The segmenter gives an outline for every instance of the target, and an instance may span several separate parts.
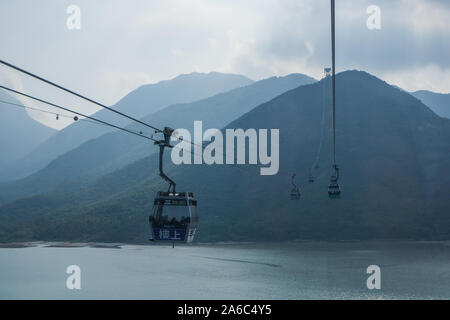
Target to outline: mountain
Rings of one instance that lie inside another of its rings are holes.
[[[435,113],[441,117],[450,118],[450,94],[446,94],[436,93],[424,90],[420,90],[422,91],[418,91],[411,93],[411,94],[422,101],[426,105],[432,109]]]
[[[57,188],[68,188],[77,183],[91,181],[107,173],[111,172],[137,160],[145,157],[158,150],[153,146],[152,142],[120,131],[115,131],[89,141],[59,157],[42,170],[22,180],[0,184],[0,203]],[[198,101],[190,103],[177,104],[170,106],[143,118],[144,121],[160,128],[170,126],[174,128],[191,128],[195,120],[203,120],[203,129],[212,128],[220,128],[257,106],[287,91],[302,85],[312,83],[317,80],[301,74],[292,74],[284,77],[273,77]],[[129,125],[129,129],[137,131],[142,130],[149,136],[153,133],[148,132],[140,125]]]
[[[117,110],[137,118],[150,114],[172,104],[199,100],[226,91],[251,84],[253,81],[241,75],[227,74],[212,72],[207,74],[199,73],[193,73],[179,76],[171,80],[159,82],[155,84],[144,85],[128,94],[112,107]],[[0,181],[13,180],[25,177],[43,168],[59,156],[77,147],[88,140],[93,139],[113,130],[112,128],[106,126],[94,125],[88,122],[76,122],[57,133],[24,158],[13,165],[0,170]],[[130,123],[129,119],[121,117],[107,110],[100,110],[92,116],[102,120],[112,122],[120,126],[125,126]]]
[[[330,170],[331,130],[330,103],[326,103],[323,148],[319,161],[320,168],[314,172],[317,180],[312,184],[307,184],[307,171],[313,162],[321,139],[322,105],[329,100],[329,78],[291,90],[255,108],[229,124],[225,128],[280,128],[280,172],[273,176],[260,176],[258,167],[246,165],[167,165],[167,173],[177,181],[178,191],[193,191],[198,201],[200,222],[197,241],[235,240],[260,240],[265,241],[303,239],[338,240],[395,238],[413,240],[450,240],[450,158],[450,120],[438,117],[419,100],[362,71],[347,71],[337,75],[337,161],[341,169],[342,200],[329,200],[327,194]],[[155,191],[166,186],[157,175],[156,153],[105,176],[78,192],[67,193],[62,190],[19,200],[0,207],[0,241],[39,240],[146,242],[148,237],[148,219]],[[290,175],[295,172],[303,197],[298,201],[289,201]]]
[[[7,104],[0,101],[0,151],[1,155],[0,160],[0,168],[9,165],[20,159],[35,148],[41,143],[57,132],[56,131],[32,119],[28,114],[26,109],[16,106]],[[20,105],[22,104],[1,90],[0,93],[0,100]]]

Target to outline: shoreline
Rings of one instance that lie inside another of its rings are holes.
[[[396,244],[400,245],[413,244],[440,244],[446,246],[450,246],[450,240],[444,240],[441,241],[433,240],[428,241],[424,240],[405,240],[383,239],[377,240],[349,240],[331,241],[309,240],[301,240],[279,241],[270,242],[250,241],[228,241],[206,242],[199,242],[188,244],[180,244],[180,246],[253,246],[257,245],[304,244],[326,244],[335,245],[354,244],[356,243],[372,245],[381,244]],[[0,249],[16,249],[37,247],[52,248],[90,248],[113,249],[120,249],[125,246],[157,246],[172,245],[168,243],[151,244],[135,243],[115,243],[93,242],[75,242],[39,241],[32,241],[28,242],[20,242],[0,243]]]
[[[0,249],[15,249],[36,247],[57,248],[83,248],[87,247],[92,248],[98,248],[119,249],[125,245],[130,245],[123,243],[97,243],[85,242],[87,243],[81,242],[48,242],[40,241],[38,242],[20,242],[4,243],[0,243]]]

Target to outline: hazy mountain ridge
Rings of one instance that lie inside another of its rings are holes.
[[[450,120],[450,93],[445,94],[428,91],[424,90],[413,92],[411,94],[420,100],[429,107],[438,115],[442,117],[449,118]]]
[[[152,142],[138,137],[121,132],[111,132],[100,137],[89,141],[59,157],[42,170],[24,179],[14,182],[0,184],[0,203],[13,199],[45,192],[55,188],[71,188],[80,182],[93,181],[102,175],[113,171],[157,151]],[[194,120],[202,120],[204,129],[211,128],[221,128],[231,121],[260,104],[269,100],[288,90],[292,89],[304,84],[315,82],[317,80],[301,74],[293,74],[283,77],[273,77],[256,82],[250,85],[234,89],[205,99],[190,103],[176,104],[165,108],[142,119],[143,121],[158,127],[170,126],[174,128],[187,128],[191,130]],[[134,124],[127,127],[136,131],[143,130],[149,137],[153,134],[138,124]]]
[[[306,184],[307,171],[313,162],[321,134],[323,92],[329,92],[329,79],[299,87],[255,108],[226,126],[232,128],[280,128],[280,173],[275,176],[260,176],[258,168],[247,166],[179,166],[168,165],[168,172],[177,182],[179,191],[193,191],[199,202],[200,226],[197,239],[201,241],[216,240],[264,240],[310,239],[333,240],[393,238],[437,240],[450,239],[450,203],[448,199],[450,188],[450,120],[439,117],[417,99],[364,72],[348,71],[337,75],[337,160],[342,172],[340,183],[343,190],[343,199],[330,201],[327,196],[330,167],[330,107],[326,108],[325,140],[315,183]],[[148,235],[148,215],[151,209],[154,192],[163,185],[156,173],[156,154],[103,177],[95,184],[78,193],[40,196],[22,200],[0,207],[0,216],[4,217],[0,225],[0,237],[3,241],[26,240],[117,241],[145,242]],[[289,201],[290,176],[294,171],[298,176],[297,182],[302,191],[302,200]]]
[[[20,107],[7,104],[0,102],[0,166],[3,167],[17,161],[37,147],[41,143],[57,132],[57,131],[40,123],[29,116],[26,109]],[[22,105],[22,103],[1,90],[0,93],[0,100],[10,102],[15,104]]]
[[[155,84],[144,85],[129,93],[115,104],[112,108],[137,118],[143,117],[174,103],[190,102],[198,100],[226,91],[251,84],[254,81],[240,75],[228,74],[213,72],[208,74],[196,73],[181,75],[171,80],[162,81]],[[0,181],[13,180],[23,178],[43,168],[59,156],[77,147],[85,142],[98,137],[114,130],[109,127],[83,122],[77,122],[58,132],[25,157],[13,165],[0,169]],[[92,116],[102,120],[109,121],[120,126],[125,126],[129,124],[130,120],[119,116],[107,110],[100,110]]]

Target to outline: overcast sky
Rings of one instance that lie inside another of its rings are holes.
[[[182,73],[214,71],[243,74],[255,80],[292,73],[303,73],[321,79],[323,67],[330,65],[330,17],[328,0],[93,0],[0,0],[0,58],[43,76],[104,103],[110,105],[138,86],[172,78]],[[410,91],[425,89],[437,92],[450,92],[450,0],[336,0],[337,70],[361,69]],[[29,80],[1,67],[0,81],[56,102],[75,105],[84,112],[93,113],[97,108]],[[369,30],[365,24],[369,16],[366,11],[369,5],[377,5],[381,10],[381,30]],[[68,5],[77,5],[81,10],[81,30],[69,30],[66,25],[69,16],[66,12]],[[61,127],[65,124],[33,112],[32,116],[54,127]]]

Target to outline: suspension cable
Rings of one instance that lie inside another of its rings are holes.
[[[37,75],[0,59],[0,63],[15,70],[25,74],[50,85],[64,91],[83,99],[122,116],[155,130],[155,133],[163,133],[163,130],[137,119],[127,115],[103,104],[80,94],[73,91],[55,83]],[[4,86],[0,86],[0,88],[4,89],[9,91],[32,99],[49,105],[54,107],[74,113],[86,118],[90,119],[132,134],[143,137],[152,141],[157,142],[158,140],[152,138],[141,134],[106,122],[95,118],[69,109],[52,103],[15,90]],[[195,146],[199,146],[203,151],[206,146],[202,143],[201,145],[185,139],[176,137],[177,136],[171,135],[176,139],[190,144]],[[184,148],[177,147],[185,151],[187,151]],[[195,152],[189,151],[188,152],[195,154]],[[225,155],[222,153],[223,157]]]
[[[91,123],[104,125],[115,128],[134,135],[150,140],[154,142],[160,141],[144,134],[140,132],[139,133],[107,122],[84,114],[73,110],[36,97],[32,96],[16,90],[0,85],[0,88],[31,99],[60,109],[81,116],[87,119],[80,119],[81,120],[88,121],[88,119],[93,120]],[[43,112],[50,113],[55,115],[59,113],[49,111],[31,107],[26,106],[6,101],[0,100],[0,102],[15,106],[33,110]],[[191,150],[187,150],[184,148],[177,145],[172,147],[178,149],[191,153],[192,155],[196,155],[195,151]],[[180,141],[184,141],[185,140],[175,137]],[[192,143],[187,140],[184,142]],[[66,117],[71,117],[69,116],[63,115]]]
[[[162,130],[133,117],[127,115],[119,111],[114,109],[94,100],[75,92],[50,81],[30,72],[16,66],[2,60],[0,60],[0,63],[15,70],[25,74],[39,80],[59,89],[69,93],[87,101],[94,104],[127,118],[150,128],[158,132],[162,132]]]
[[[97,101],[82,95],[64,87],[53,82],[21,68],[12,64],[7,62],[0,59],[0,63],[15,70],[25,74],[50,85],[83,99],[87,101],[97,105],[105,109],[113,112],[152,129],[157,133],[162,133],[163,130],[128,115],[105,105]],[[206,146],[197,144],[188,140],[178,138],[175,136],[176,139],[180,141],[184,141],[193,145],[197,145],[203,149]]]
[[[332,53],[332,114],[333,136],[333,166],[336,166],[336,137],[335,114],[335,0],[331,0],[331,31]]]
[[[90,119],[102,124],[121,130],[137,136],[145,138],[152,141],[156,142],[157,140],[142,134],[133,131],[104,121],[67,108],[53,103],[33,96],[24,93],[7,87],[0,85],[0,88],[14,93],[31,99],[57,108],[65,111],[70,112],[88,119]]]
[[[33,107],[31,107],[9,101],[7,101],[0,99],[0,103],[25,109],[31,110],[44,113],[50,114],[69,119],[73,119],[73,116],[52,111],[42,109]],[[106,126],[105,124],[90,120],[86,118],[82,118],[78,121],[83,121],[99,125],[103,125]]]
[[[325,77],[322,81],[322,112],[320,130],[320,139],[318,147],[316,152],[316,156],[312,165],[311,169],[318,169],[315,167],[317,167],[320,157],[323,144],[324,136],[325,116],[325,83],[327,80],[327,76],[325,73]]]

